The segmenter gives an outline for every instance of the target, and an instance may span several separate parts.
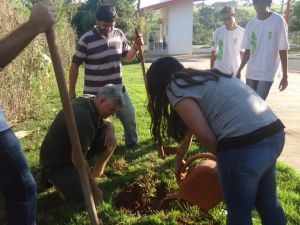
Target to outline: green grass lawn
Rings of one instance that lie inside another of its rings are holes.
[[[124,209],[118,209],[116,206],[116,200],[119,193],[123,190],[126,185],[135,182],[144,190],[143,197],[145,201],[155,195],[157,185],[162,184],[168,192],[173,192],[178,189],[173,172],[173,157],[169,157],[164,160],[159,158],[157,152],[152,143],[150,133],[150,120],[149,115],[146,109],[147,101],[141,70],[139,64],[130,64],[123,67],[123,72],[124,82],[135,107],[138,127],[139,141],[141,145],[138,149],[126,149],[124,144],[122,127],[117,119],[113,119],[118,135],[118,146],[106,170],[106,177],[98,180],[98,184],[104,192],[104,202],[101,206],[97,206],[98,215],[105,225],[154,224],[204,224],[208,225],[225,224],[226,212],[225,205],[222,203],[208,214],[199,211],[198,207],[175,201],[170,203],[168,210],[156,210],[145,215],[132,213],[128,210]],[[89,224],[88,216],[85,206],[74,205],[63,202],[59,197],[55,190],[52,188],[38,194],[37,219],[37,224],[42,225],[46,225],[79,224],[77,225]],[[47,112],[41,120],[28,120],[14,127],[14,131],[23,130],[31,131],[30,135],[20,140],[28,161],[39,186],[39,166],[38,162],[39,154],[39,147],[52,120],[61,107],[60,99],[58,95],[58,91],[54,89],[44,106]],[[286,213],[290,225],[300,225],[300,178],[294,170],[283,164],[279,163],[278,168],[278,194]],[[197,144],[193,144],[192,149],[189,154],[194,154],[200,151]],[[260,224],[257,213],[253,212],[253,218],[254,224]],[[79,96],[82,89],[82,82],[79,83],[77,91]],[[3,207],[3,201],[1,201],[0,214],[4,214]],[[82,81],[82,76],[79,80]]]

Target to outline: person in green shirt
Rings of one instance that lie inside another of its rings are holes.
[[[109,84],[100,88],[96,96],[88,95],[84,95],[74,100],[72,104],[82,150],[86,161],[95,156],[96,161],[93,173],[93,175],[88,168],[88,174],[92,192],[95,203],[101,203],[103,199],[103,193],[98,187],[94,177],[99,177],[103,174],[105,166],[115,149],[117,141],[113,124],[105,119],[115,114],[123,105],[123,91],[116,85]],[[40,162],[42,170],[43,178],[47,180],[56,187],[63,198],[69,201],[83,203],[84,199],[77,170],[77,163],[74,157],[63,112],[62,109],[55,118],[47,133],[41,146],[40,155]]]

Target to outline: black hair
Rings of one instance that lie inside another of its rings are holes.
[[[117,17],[117,13],[115,7],[111,5],[104,5],[99,7],[96,13],[96,17],[97,21],[112,22],[116,20],[118,16]]]
[[[261,1],[265,2],[266,2],[266,3],[269,7],[272,3],[272,0],[253,0],[253,5],[255,5],[255,3],[259,2],[263,2]]]
[[[218,81],[221,74],[218,74],[209,70],[203,70],[185,69],[183,65],[176,59],[172,57],[164,57],[157,60],[152,64],[147,72],[146,78],[147,80],[148,104],[147,108],[151,117],[151,132],[154,142],[158,146],[162,146],[164,139],[169,141],[171,137],[178,142],[182,141],[186,133],[187,128],[179,115],[175,112],[171,106],[166,93],[167,88],[174,96],[180,97],[173,90],[169,84],[171,82],[181,88],[187,88],[196,85],[201,85],[208,81]],[[196,76],[200,76],[204,79],[195,79]],[[180,80],[184,82],[179,82]]]

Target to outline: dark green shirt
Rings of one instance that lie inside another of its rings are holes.
[[[48,169],[52,170],[59,167],[70,165],[72,164],[71,159],[71,149],[72,149],[65,120],[63,111],[61,110],[57,115],[50,127],[45,137],[41,147],[40,155],[40,159],[41,165],[44,169]],[[93,101],[91,97],[83,96],[76,99],[72,104],[76,123],[80,140],[82,150],[85,154],[89,150],[91,145],[92,145],[96,135],[97,129],[102,127],[103,123],[103,119],[99,118]]]

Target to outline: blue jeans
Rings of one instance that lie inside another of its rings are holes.
[[[264,101],[267,98],[268,94],[273,83],[273,81],[264,81],[258,80],[246,79],[246,84],[252,88]]]
[[[32,225],[36,224],[35,222],[37,194],[36,193],[36,184],[28,166],[24,155],[21,148],[20,144],[18,140],[14,134],[11,129],[7,129],[7,130],[0,132],[0,191],[4,198],[6,211],[6,225]]]
[[[128,146],[134,146],[137,144],[138,140],[136,128],[135,113],[132,103],[127,91],[125,91],[124,94],[124,106],[118,111],[117,111],[116,115],[120,120],[124,128],[125,138],[125,145]]]
[[[280,154],[284,145],[285,135],[283,131],[282,131],[270,137],[266,138],[255,144],[240,148],[235,148],[222,151],[217,154],[218,171],[220,182],[223,192],[228,214],[227,215],[227,225],[252,225],[251,211],[256,208],[261,218],[263,225],[286,225],[286,219],[282,208],[278,200],[276,190],[276,161]]]

